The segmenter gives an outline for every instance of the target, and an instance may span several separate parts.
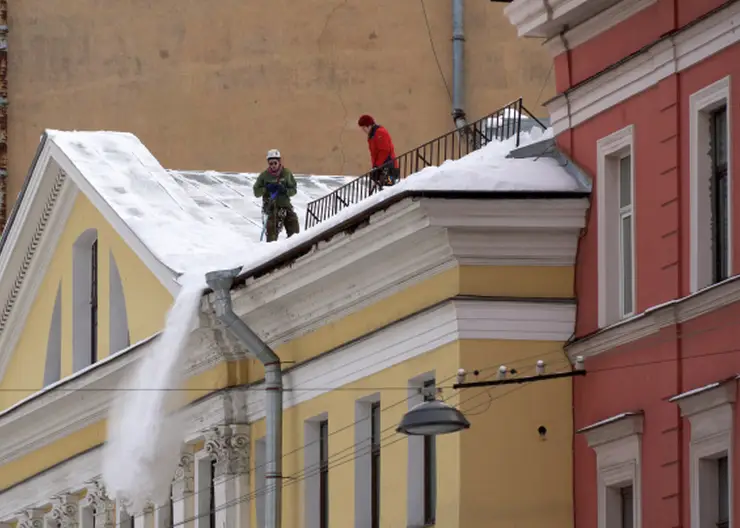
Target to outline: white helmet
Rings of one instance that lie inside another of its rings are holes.
[[[281,159],[281,154],[279,150],[275,149],[272,149],[267,152],[267,157],[266,155],[267,160],[272,159]]]

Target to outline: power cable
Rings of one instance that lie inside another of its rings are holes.
[[[424,2],[424,0],[420,0],[423,15],[432,52],[438,69],[441,77],[451,103],[453,99],[451,91],[442,69],[436,50],[434,43],[433,36]]]

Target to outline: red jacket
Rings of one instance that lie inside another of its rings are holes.
[[[394,163],[394,167],[398,168],[398,161],[396,157],[394,146],[389,133],[386,128],[376,124],[371,129],[368,135],[368,144],[373,168],[381,166],[392,159]]]

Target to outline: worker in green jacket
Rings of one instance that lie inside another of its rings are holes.
[[[291,203],[290,198],[296,194],[297,186],[293,173],[282,165],[280,152],[275,149],[270,149],[267,154],[268,168],[259,175],[253,187],[255,197],[263,197],[263,212],[267,217],[265,226],[267,242],[276,241],[284,225],[288,238],[300,232],[299,221]]]

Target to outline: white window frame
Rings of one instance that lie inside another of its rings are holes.
[[[630,125],[597,141],[597,171],[596,192],[597,196],[598,276],[598,315],[599,327],[605,327],[636,313],[636,265],[635,240],[636,236],[635,175],[634,126]],[[621,213],[619,205],[620,159],[630,155],[631,163],[631,192],[630,209],[632,234],[631,241],[632,310],[626,313],[623,309],[623,286]]]
[[[100,241],[97,229],[91,228],[79,235],[72,248],[73,266],[72,288],[73,344],[73,371],[75,372],[92,365],[91,318],[90,304],[92,271],[91,261],[93,244]],[[98,323],[100,323],[100,276],[101,248],[98,243],[97,279]],[[95,356],[98,360],[103,354],[100,339],[100,324],[98,324]]]
[[[320,467],[320,423],[329,420],[329,414],[325,412],[304,421],[304,473],[305,477],[303,482],[304,498],[304,528],[319,528],[321,524]],[[328,491],[331,495],[331,483]],[[331,461],[331,451],[329,451],[329,458]],[[331,509],[331,498],[329,502]]]
[[[211,456],[204,448],[194,454],[194,463],[195,513],[195,528],[216,528],[211,526],[210,505],[210,490],[212,485],[211,478]]]
[[[631,485],[633,489],[633,528],[641,528],[642,513],[641,502],[641,454],[643,423],[643,413],[626,413],[602,421],[579,430],[578,433],[584,434],[589,445],[595,452],[597,460],[598,528],[620,528],[621,514],[616,512],[614,502],[615,492],[624,487]]]
[[[733,380],[712,384],[700,390],[696,390],[674,397],[669,401],[679,403],[682,417],[688,418],[690,425],[690,443],[689,448],[691,528],[700,528],[707,525],[706,517],[714,517],[716,513],[716,500],[709,504],[702,498],[704,474],[700,467],[704,461],[714,459],[726,454],[728,458],[728,487],[729,527],[733,527],[733,439],[734,409],[736,398],[737,382]],[[713,519],[707,522],[714,523]]]
[[[373,404],[380,402],[380,393],[376,393],[356,399],[355,406],[355,528],[370,528],[372,524],[372,506],[371,501],[372,487],[372,433],[371,410]]]
[[[254,471],[255,477],[254,489],[255,501],[255,509],[257,525],[259,527],[265,526],[266,487],[267,486],[266,473],[267,452],[266,435],[255,440],[255,467]]]
[[[727,109],[728,201],[727,207],[728,217],[728,257],[727,265],[730,277],[733,271],[733,220],[732,195],[733,191],[732,176],[732,128],[730,88],[732,78],[728,76],[690,95],[689,99],[690,115],[689,153],[690,157],[690,288],[692,293],[712,285],[711,218],[711,207],[709,191],[709,183],[711,176],[711,159],[709,153],[710,136],[709,123],[710,112],[726,104]]]
[[[425,476],[424,453],[425,437],[408,435],[407,494],[407,528],[419,528],[427,525],[425,521],[425,492],[424,488]],[[410,379],[408,383],[408,410],[424,401],[423,386],[425,382],[436,380],[434,370]],[[438,484],[439,470],[437,453],[435,450],[435,460],[434,464],[435,480]],[[439,501],[437,491],[434,499],[435,514],[439,511],[438,505]]]

